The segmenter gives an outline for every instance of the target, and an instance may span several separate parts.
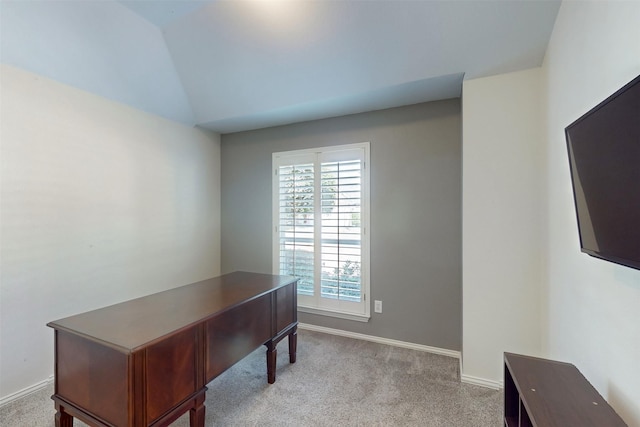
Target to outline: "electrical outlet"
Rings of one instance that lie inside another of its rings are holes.
[[[374,311],[377,313],[382,313],[382,301],[380,300],[375,300],[374,303]]]

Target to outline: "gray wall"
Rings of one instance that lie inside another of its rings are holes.
[[[383,314],[373,313],[370,321],[365,323],[303,313],[298,314],[300,322],[453,350],[460,350],[462,340],[461,247],[461,108],[459,99],[441,101],[271,128],[223,135],[221,139],[221,185],[222,273],[240,270],[270,273],[272,266],[272,249],[271,164],[273,152],[370,141],[371,145],[371,304],[375,298],[383,301]]]

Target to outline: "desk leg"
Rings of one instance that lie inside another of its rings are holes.
[[[296,361],[297,343],[297,327],[294,327],[290,334],[288,335],[289,351],[289,357],[290,363],[295,363]]]
[[[274,384],[276,377],[276,367],[277,353],[276,344],[271,340],[266,343],[267,349],[266,354],[267,364],[268,384]]]
[[[200,393],[195,399],[195,407],[191,408],[189,413],[190,421],[190,427],[205,427],[205,407],[204,403],[205,399],[205,393]]]
[[[55,426],[58,427],[73,427],[73,417],[64,411],[64,408],[60,404],[56,403]]]

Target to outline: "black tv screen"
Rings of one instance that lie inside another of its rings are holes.
[[[571,124],[565,130],[580,241],[582,251],[592,256],[640,270],[640,75],[629,83]]]

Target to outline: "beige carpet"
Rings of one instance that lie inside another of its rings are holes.
[[[497,427],[502,425],[502,395],[500,391],[459,383],[458,359],[309,331],[299,330],[297,364],[288,364],[287,339],[278,345],[278,363],[276,384],[267,385],[264,347],[259,349],[209,384],[206,403],[206,426],[358,426]],[[5,427],[54,427],[53,402],[50,398],[52,387],[40,391],[0,408],[0,426]],[[187,414],[175,422],[171,427],[187,427],[189,423]],[[74,426],[86,426],[76,419]]]

